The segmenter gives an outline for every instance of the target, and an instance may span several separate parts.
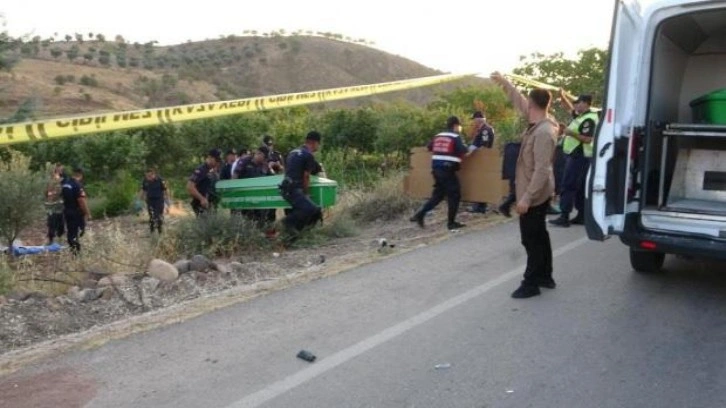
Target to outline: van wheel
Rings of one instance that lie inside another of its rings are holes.
[[[631,248],[630,251],[630,262],[632,267],[636,272],[643,273],[658,273],[662,271],[665,258],[665,254],[663,253],[639,250]]]

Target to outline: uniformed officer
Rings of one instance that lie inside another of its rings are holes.
[[[222,159],[220,149],[212,149],[208,154],[205,163],[196,168],[194,172],[189,178],[187,184],[187,192],[191,195],[192,199],[191,205],[194,212],[197,216],[215,207],[216,199],[214,186],[218,178],[218,174]]]
[[[270,172],[269,166],[266,159],[267,155],[266,149],[264,146],[257,149],[253,155],[246,158],[237,166],[234,177],[240,179],[244,179],[268,176]],[[275,210],[269,209],[263,210],[243,210],[238,212],[257,223],[258,227],[262,227],[266,223],[274,223],[275,220],[274,215]]]
[[[320,173],[321,167],[316,161],[313,155],[319,148],[321,141],[321,134],[316,131],[312,131],[307,134],[304,145],[288,153],[286,164],[285,177],[280,187],[280,191],[284,199],[293,207],[283,220],[283,224],[288,232],[302,231],[306,227],[314,224],[322,219],[322,213],[320,208],[310,200],[308,196],[310,184],[310,176]]]
[[[86,222],[91,218],[87,203],[86,193],[82,184],[84,175],[83,171],[79,166],[73,169],[72,176],[64,180],[62,185],[63,213],[67,229],[67,239],[72,252],[77,255],[81,251],[81,247],[78,236],[82,236],[85,230]]]
[[[564,134],[563,145],[563,152],[566,156],[561,190],[560,205],[561,214],[559,218],[549,221],[553,226],[568,227],[572,224],[584,225],[585,185],[586,178],[593,152],[593,138],[599,118],[599,114],[591,108],[592,99],[591,95],[581,95],[572,103],[561,91],[560,96],[563,104],[571,110],[574,118],[569,125],[560,124],[560,132]],[[570,214],[574,206],[579,212],[574,219],[570,220]]]
[[[284,167],[282,161],[282,156],[279,152],[274,149],[274,139],[269,135],[265,135],[263,139],[263,147],[265,147],[268,153],[266,158],[272,174],[278,174],[284,172]]]
[[[472,118],[473,122],[470,132],[470,136],[472,139],[472,143],[469,147],[469,151],[472,152],[479,149],[485,148],[489,149],[493,147],[495,136],[494,129],[488,124],[483,111],[479,110],[473,113]],[[488,211],[488,207],[487,203],[482,202],[480,203],[475,203],[470,210],[470,212],[477,213],[485,213]]]
[[[447,131],[437,134],[428,145],[428,150],[432,152],[432,171],[435,182],[433,193],[429,201],[411,217],[410,222],[416,222],[422,229],[424,225],[424,219],[427,213],[432,210],[446,197],[448,202],[448,221],[447,226],[449,230],[456,230],[464,227],[465,225],[457,222],[456,219],[461,197],[460,184],[456,173],[460,168],[462,160],[467,154],[468,150],[462,140],[460,133],[462,128],[458,117],[452,116],[447,119]]]
[[[66,176],[62,165],[56,164],[52,172],[46,191],[46,195],[45,206],[47,214],[47,230],[48,244],[51,245],[56,237],[60,238],[65,232],[65,224],[63,212],[62,184]]]
[[[225,155],[225,162],[221,169],[220,174],[220,180],[227,180],[232,179],[233,167],[237,159],[237,156],[234,150],[228,150]]]
[[[141,193],[142,199],[146,202],[149,215],[150,230],[152,234],[156,229],[160,235],[162,231],[163,218],[165,202],[169,200],[168,188],[165,181],[159,176],[154,168],[149,168],[146,173],[142,183]]]

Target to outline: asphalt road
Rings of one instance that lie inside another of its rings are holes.
[[[458,235],[443,243],[240,304],[180,324],[118,340],[91,351],[76,352],[29,368],[4,380],[5,400],[0,393],[0,406],[58,406],[183,408],[298,407],[726,407],[726,265],[667,258],[666,274],[655,276],[638,275],[630,270],[626,248],[614,239],[603,244],[585,240],[583,229],[552,230],[557,288],[530,300],[515,300],[508,297],[518,284],[525,263],[515,222],[484,231]],[[317,354],[318,360],[311,364],[295,357],[302,348]],[[64,385],[65,396],[51,390],[54,376]]]

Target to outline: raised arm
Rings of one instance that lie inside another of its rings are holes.
[[[528,101],[510,81],[499,72],[495,72],[490,76],[491,80],[501,86],[514,106],[520,113],[523,117],[528,118]]]

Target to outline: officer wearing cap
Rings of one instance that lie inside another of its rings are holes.
[[[282,156],[279,152],[274,149],[274,139],[269,135],[265,135],[263,139],[263,146],[268,153],[266,158],[271,172],[273,174],[277,174],[283,172],[284,168],[282,164]]]
[[[471,151],[482,148],[492,148],[495,137],[494,129],[488,124],[483,112],[481,111],[475,111],[472,116],[473,121],[471,135],[472,139],[472,143],[469,149]]]
[[[446,197],[448,202],[448,230],[454,230],[462,228],[466,225],[457,222],[456,219],[461,197],[460,183],[456,174],[460,168],[462,160],[468,151],[460,136],[462,128],[459,118],[451,115],[447,120],[447,130],[436,135],[427,146],[429,151],[433,152],[432,161],[432,171],[435,182],[433,193],[429,201],[411,217],[410,221],[418,223],[420,227],[424,228],[424,218],[428,212],[432,210]]]
[[[279,187],[282,197],[290,204],[292,208],[282,222],[288,232],[298,232],[322,219],[321,209],[309,199],[310,176],[320,173],[321,167],[312,155],[319,149],[321,141],[321,134],[316,131],[312,131],[307,134],[304,145],[290,152],[287,157],[285,175],[282,183]]]
[[[192,199],[191,205],[194,213],[198,216],[213,207],[216,201],[215,198],[214,186],[218,178],[218,174],[222,159],[221,151],[218,149],[212,149],[208,154],[204,163],[195,169],[193,173],[189,178],[187,184],[187,192],[191,195]]]
[[[573,119],[569,125],[560,124],[560,133],[564,136],[562,145],[565,156],[564,172],[562,176],[562,183],[560,201],[560,207],[561,213],[559,218],[549,221],[553,226],[568,227],[572,224],[580,225],[584,224],[585,186],[585,180],[593,153],[593,139],[599,119],[599,113],[591,108],[592,100],[591,95],[580,95],[573,103],[568,99],[563,91],[560,91],[560,98],[564,106],[573,113]],[[579,212],[574,219],[570,220],[570,214],[574,207]]]
[[[494,130],[487,122],[483,112],[479,110],[473,113],[471,117],[473,120],[469,136],[472,138],[472,143],[469,147],[469,152],[484,148],[492,148],[494,142],[495,136]],[[482,202],[480,203],[475,203],[470,210],[470,212],[477,213],[486,213],[488,209],[487,203]]]
[[[79,237],[83,235],[87,221],[91,218],[87,203],[87,197],[82,184],[84,176],[83,168],[75,167],[72,172],[72,177],[68,177],[63,180],[62,185],[61,193],[63,200],[63,213],[67,230],[67,240],[72,252],[76,255],[80,252],[81,248]]]

